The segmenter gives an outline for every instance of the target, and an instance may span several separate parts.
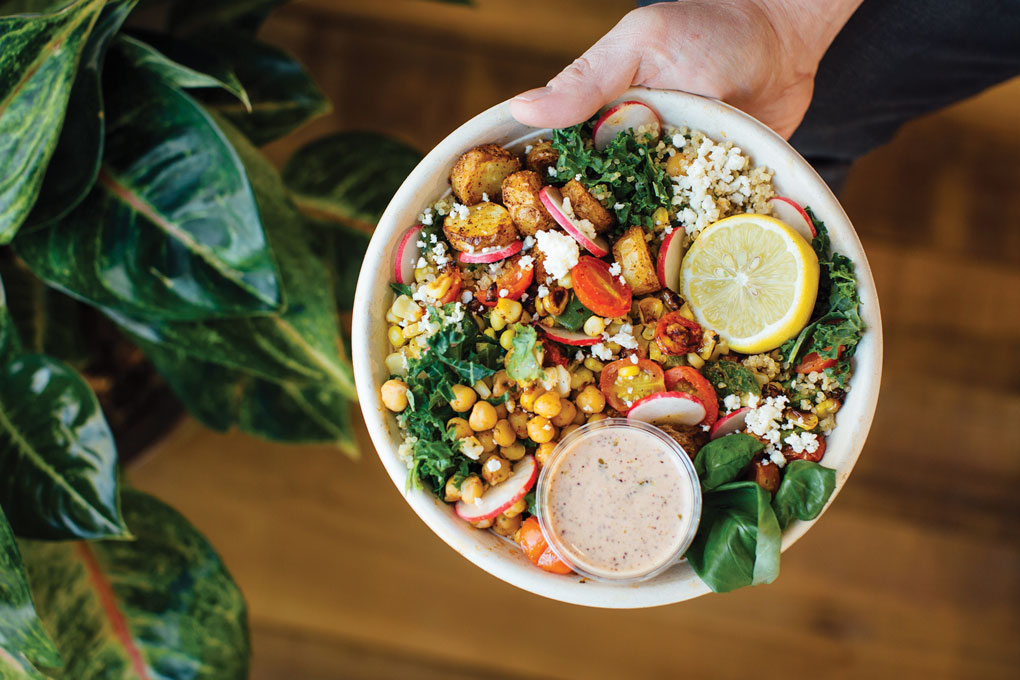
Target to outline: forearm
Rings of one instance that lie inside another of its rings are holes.
[[[812,77],[815,68],[837,35],[860,5],[863,0],[753,0],[768,17],[779,37],[796,56],[795,60],[798,70],[809,68]]]

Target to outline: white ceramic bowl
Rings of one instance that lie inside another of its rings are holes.
[[[824,464],[837,470],[835,497],[845,483],[863,447],[877,403],[882,363],[882,329],[875,285],[863,248],[846,214],[821,178],[781,137],[751,117],[721,102],[685,93],[635,88],[625,93],[619,100],[638,99],[655,108],[666,123],[701,130],[717,141],[730,140],[749,154],[754,164],[772,167],[776,191],[812,208],[828,227],[834,249],[854,260],[867,331],[857,350],[851,389],[838,416],[838,425],[829,439]],[[393,297],[390,289],[396,245],[407,228],[414,224],[420,211],[447,190],[449,172],[460,155],[476,145],[489,142],[517,148],[549,131],[526,127],[512,118],[506,101],[472,118],[436,146],[404,181],[381,218],[368,249],[359,278],[354,305],[352,351],[358,393],[367,428],[381,460],[400,493],[404,493],[407,470],[396,454],[401,437],[395,419],[380,403],[379,387],[388,376],[382,361],[388,350],[384,315]],[[533,566],[520,550],[490,532],[476,530],[455,516],[451,508],[423,490],[410,490],[404,498],[428,526],[457,552],[498,578],[539,595],[566,602],[608,608],[648,607],[682,601],[710,592],[684,561],[641,585],[613,585],[546,573]],[[793,523],[784,534],[782,545],[784,552],[817,521]]]

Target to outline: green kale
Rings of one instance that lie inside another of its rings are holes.
[[[572,295],[562,314],[554,317],[557,323],[565,328],[573,331],[581,328],[586,320],[594,314],[580,302],[576,295]]]
[[[554,130],[552,144],[559,155],[556,167],[556,180],[562,184],[576,177],[587,188],[604,187],[611,195],[610,202],[619,224],[623,226],[639,224],[649,229],[653,226],[652,215],[658,207],[671,207],[673,194],[672,185],[663,165],[653,159],[656,140],[646,137],[640,140],[630,131],[622,131],[601,152],[595,149],[592,142],[593,119],[568,128]]]
[[[542,365],[542,346],[537,337],[537,331],[531,326],[525,326],[518,323],[513,326],[515,333],[510,350],[506,358],[506,368],[507,376],[513,380],[524,382],[537,379],[543,376]]]
[[[398,296],[403,295],[412,296],[413,290],[407,285],[394,282],[390,282],[390,287]]]
[[[718,361],[705,366],[702,372],[705,377],[711,384],[720,399],[734,394],[738,396],[748,394],[761,395],[761,389],[752,372],[741,364],[734,361]]]

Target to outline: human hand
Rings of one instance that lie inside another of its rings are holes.
[[[862,0],[835,0],[821,4],[813,0],[679,0],[636,9],[625,16],[613,29],[545,86],[518,95],[510,103],[511,114],[521,122],[535,127],[565,127],[583,121],[633,85],[686,91],[720,99],[754,116],[786,138],[794,133],[810,103],[817,66],[827,47]]]

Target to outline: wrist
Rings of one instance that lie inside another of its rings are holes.
[[[859,6],[863,0],[752,0],[766,16],[786,49],[791,62],[790,66],[804,75],[813,76],[818,64],[837,35]]]

